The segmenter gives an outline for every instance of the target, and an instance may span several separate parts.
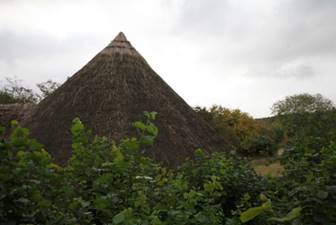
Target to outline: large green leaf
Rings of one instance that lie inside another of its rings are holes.
[[[251,208],[242,213],[241,212],[240,219],[242,223],[245,223],[253,219],[259,215],[267,211],[271,210],[271,202],[272,201],[268,200],[260,206]]]
[[[302,208],[301,207],[297,207],[297,208],[292,209],[287,215],[281,218],[277,218],[273,217],[269,219],[272,221],[283,222],[286,222],[291,221],[295,219],[301,215]]]

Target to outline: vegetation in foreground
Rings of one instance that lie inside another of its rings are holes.
[[[200,150],[196,150],[194,159],[186,161],[179,169],[173,170],[162,167],[140,154],[141,150],[154,142],[158,131],[152,121],[155,117],[155,113],[146,113],[146,122],[134,122],[134,126],[139,132],[140,137],[113,141],[103,137],[93,136],[78,119],[74,120],[71,130],[73,141],[73,155],[67,167],[61,167],[54,164],[51,157],[38,142],[29,138],[29,131],[14,122],[10,137],[0,143],[1,164],[0,171],[0,212],[1,224],[146,224],[161,225],[180,224],[224,224],[228,225],[249,224],[324,224],[336,224],[336,145],[332,143],[322,148],[314,148],[298,143],[284,155],[282,162],[285,170],[281,177],[271,178],[260,177],[243,161],[218,153],[209,156]]]
[[[223,224],[228,225],[251,224],[271,225],[276,224],[292,224],[323,225],[336,224],[336,111],[332,102],[319,95],[302,94],[288,97],[274,104],[273,109],[274,117],[270,119],[256,120],[239,110],[230,110],[216,105],[209,109],[197,107],[196,112],[216,128],[239,154],[229,156],[222,153],[208,155],[197,149],[193,160],[187,160],[180,168],[174,170],[163,167],[140,154],[146,146],[151,145],[159,132],[152,122],[155,118],[155,113],[146,113],[146,122],[135,122],[134,126],[139,132],[139,137],[114,141],[93,135],[86,129],[79,119],[75,119],[71,129],[73,140],[73,156],[67,166],[63,167],[54,164],[51,156],[45,151],[43,146],[29,137],[29,131],[13,121],[9,138],[1,127],[0,157],[0,224],[142,224],[160,225]],[[43,99],[30,90],[12,82],[0,94],[0,103],[35,103]],[[255,158],[272,156],[275,161],[270,167],[264,168],[259,165],[259,175],[269,169],[280,169],[281,173],[274,177],[262,177],[257,175],[245,157]],[[57,83],[47,81],[39,86],[43,96],[47,96],[57,87]],[[275,159],[274,154],[280,148],[285,149],[284,154]]]

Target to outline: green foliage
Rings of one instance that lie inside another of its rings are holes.
[[[74,119],[71,130],[73,143],[73,155],[68,165],[63,168],[53,164],[50,155],[35,141],[29,138],[29,131],[14,122],[11,138],[1,141],[0,194],[0,218],[3,223],[24,224],[153,224],[159,225],[178,224],[222,224],[228,222],[237,217],[239,210],[243,210],[252,205],[261,189],[260,180],[248,167],[220,154],[216,154],[211,157],[200,150],[196,150],[195,161],[187,161],[179,170],[173,171],[159,166],[141,154],[142,148],[153,143],[158,132],[152,121],[157,113],[145,113],[146,122],[135,122],[134,126],[139,132],[139,137],[113,141],[107,139],[103,137],[93,136],[85,127],[78,118]]]
[[[50,155],[34,140],[28,139],[28,130],[17,125],[17,123],[13,123],[13,131],[8,141],[0,141],[0,220],[2,224],[44,224],[45,221],[65,221],[68,213],[62,209],[63,204],[67,202],[66,196],[61,194],[64,187],[64,178],[62,174],[63,169],[52,163]]]
[[[246,223],[250,221],[255,219],[257,216],[266,215],[265,220],[266,221],[270,223],[274,222],[281,223],[293,222],[294,221],[301,216],[302,207],[297,207],[293,209],[284,216],[282,217],[276,217],[276,213],[277,212],[273,211],[272,205],[272,201],[265,196],[265,195],[261,194],[261,200],[265,202],[260,205],[260,206],[253,207],[248,209],[240,214],[240,220],[242,223]]]
[[[321,149],[313,149],[302,146],[296,146],[289,152],[287,154],[283,160],[283,164],[285,167],[284,179],[281,180],[279,189],[283,194],[281,197],[280,201],[286,202],[290,199],[290,205],[293,207],[302,207],[301,215],[303,215],[301,219],[303,224],[332,224],[336,219],[336,145],[333,143],[328,146]]]
[[[287,96],[285,99],[277,102],[273,105],[272,110],[276,120],[284,129],[289,140],[289,145],[294,145],[299,143],[308,147],[316,149],[319,149],[327,145],[332,141],[336,141],[336,119],[336,110],[333,103],[319,94],[315,95],[305,94]]]
[[[279,218],[273,217],[269,219],[272,221],[274,221],[282,223],[289,222],[294,220],[300,216],[301,214],[302,209],[301,207],[297,207],[293,209],[287,214],[287,215],[281,218]]]
[[[318,149],[329,144],[330,141],[336,141],[336,119],[336,110],[329,110],[331,111],[308,113],[296,114],[292,114],[284,116],[279,116],[278,119],[284,128],[289,139],[290,145],[293,145],[299,143],[306,146],[311,148]]]
[[[232,148],[236,150],[244,156],[251,155],[272,155],[278,148],[280,143],[283,139],[283,133],[281,128],[276,124],[266,126],[262,123],[254,119],[246,113],[239,110],[232,110],[215,105],[208,109],[199,107],[195,108],[196,112],[211,125],[216,129],[223,139],[228,141]]]
[[[181,225],[237,225],[248,224],[255,225],[298,224],[313,225],[320,224],[327,225],[336,222],[336,145],[332,144],[322,148],[309,148],[304,145],[293,145],[292,150],[287,152],[283,159],[285,171],[282,177],[274,178],[259,178],[246,162],[218,153],[209,155],[199,149],[195,151],[194,159],[186,161],[180,168],[173,170],[162,167],[143,155],[142,152],[155,141],[158,131],[153,122],[157,113],[145,112],[145,121],[138,121],[133,124],[138,131],[138,137],[112,141],[104,137],[94,136],[77,117],[71,126],[73,155],[67,166],[61,167],[54,164],[51,157],[38,142],[29,138],[29,131],[21,127],[14,120],[10,138],[0,138],[0,224],[40,224],[89,225],[93,224],[166,225],[174,224]],[[5,131],[0,128],[0,136]]]
[[[146,122],[136,121],[138,122],[133,123],[133,127],[137,129],[140,135],[140,138],[139,143],[143,145],[152,145],[154,142],[154,138],[158,135],[158,131],[157,127],[151,122],[156,119],[156,112],[149,112],[145,111],[144,114],[144,115],[146,118]]]
[[[313,95],[305,93],[304,94],[300,94],[296,95],[288,96],[283,100],[277,101],[279,102],[274,103],[271,110],[273,115],[281,115],[296,114],[320,112],[327,111],[331,110],[335,108],[334,105],[331,100],[325,98],[320,94]]]
[[[264,213],[271,210],[271,202],[272,201],[268,200],[260,206],[250,208],[244,212],[240,214],[240,219],[242,223],[245,223],[252,220],[256,217],[263,213]]]

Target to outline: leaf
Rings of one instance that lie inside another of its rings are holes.
[[[320,191],[317,192],[317,197],[321,199],[326,199],[328,196],[328,192],[320,190]]]
[[[149,115],[148,119],[149,118],[151,120],[155,120],[156,118],[157,112],[150,112]]]
[[[144,116],[150,120],[155,120],[157,114],[158,113],[154,111],[152,112],[145,111],[144,114]]]
[[[269,219],[270,221],[285,222],[291,221],[295,219],[301,215],[302,208],[301,207],[297,207],[293,209],[286,215],[287,216],[281,218],[277,218],[273,217]]]
[[[86,200],[82,199],[82,197],[78,197],[80,198],[75,198],[74,200],[79,203],[81,207],[85,208],[89,206],[90,204],[90,202],[88,201],[84,201]]]
[[[152,145],[154,143],[155,139],[155,137],[147,135],[143,136],[141,140],[141,144],[146,145]]]
[[[11,122],[11,128],[15,128],[19,125],[18,122],[19,121],[13,120]]]
[[[158,134],[158,128],[152,124],[151,124],[147,126],[147,132],[150,134],[154,136],[157,136]]]
[[[109,201],[108,200],[106,197],[102,196],[98,196],[94,201],[94,207],[99,210],[103,210],[107,208],[108,206]]]
[[[120,166],[123,164],[124,160],[124,156],[120,150],[119,149],[115,149],[113,152],[114,157],[113,162],[115,165]]]
[[[143,131],[145,130],[147,126],[142,122],[140,121],[135,122],[133,123],[133,127],[134,127]]]
[[[265,202],[269,199],[263,194],[264,193],[260,194],[260,200],[263,202]]]
[[[132,151],[137,151],[139,148],[139,142],[136,138],[132,138],[130,139],[126,139],[122,140],[122,141],[119,147],[123,150],[124,149],[126,149]]]
[[[267,211],[271,210],[271,202],[272,201],[268,200],[260,206],[258,207],[254,207],[247,210],[240,215],[240,219],[242,223],[245,223],[253,219],[259,215]]]
[[[80,119],[77,117],[75,119],[74,118],[72,122],[71,133],[74,135],[78,135],[76,134],[80,133],[84,130],[84,126]]]
[[[126,209],[122,211],[113,217],[113,223],[118,224],[120,224],[126,220],[130,217],[131,217],[132,213],[132,209],[128,208],[129,209]]]
[[[99,176],[94,182],[94,187],[97,188],[106,188],[113,183],[113,174],[111,173],[106,173],[104,174]]]

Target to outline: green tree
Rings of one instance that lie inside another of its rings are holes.
[[[289,96],[277,102],[272,107],[272,113],[276,116],[276,120],[280,122],[286,132],[289,139],[292,145],[300,143],[313,148],[320,148],[327,145],[332,141],[336,141],[336,134],[335,130],[336,124],[335,120],[336,114],[336,110],[332,101],[319,94],[314,95],[306,94],[301,94],[297,95]]]
[[[245,155],[272,155],[276,150],[283,137],[283,133],[277,125],[277,124],[267,125],[255,119],[246,113],[238,109],[233,110],[215,105],[207,109],[208,108],[196,107],[195,109],[198,114],[216,129],[219,134],[223,137],[223,139],[228,141],[232,148]]]
[[[300,94],[289,96],[288,96],[283,100],[278,101],[274,103],[271,109],[273,115],[286,115],[296,113],[311,113],[324,111],[328,111],[334,109],[335,107],[332,101],[324,97],[320,94],[317,94],[313,95],[306,93],[302,93],[304,94]]]

